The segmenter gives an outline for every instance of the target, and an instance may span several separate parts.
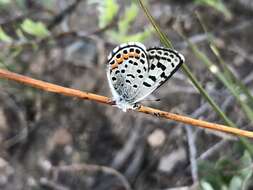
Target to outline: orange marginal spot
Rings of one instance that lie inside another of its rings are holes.
[[[123,58],[126,59],[128,59],[129,55],[127,54],[123,54]]]
[[[111,65],[111,70],[113,70],[117,68],[118,68],[118,63],[113,63],[115,64]]]
[[[129,57],[134,57],[135,55],[135,53],[134,52],[130,52],[129,55]]]
[[[134,56],[139,58],[141,56],[137,53],[136,52]]]
[[[123,62],[123,57],[116,59],[116,61],[118,64],[122,64]]]

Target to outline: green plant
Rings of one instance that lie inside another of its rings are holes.
[[[39,41],[44,39],[50,37],[50,33],[42,22],[37,22],[30,19],[26,19],[15,29],[16,37],[13,37],[7,33],[6,33],[2,27],[0,27],[0,42],[2,46],[2,51],[0,52],[0,64],[1,66],[10,70],[15,70],[15,64],[13,64],[10,60],[12,59],[1,59],[3,57],[14,58],[18,56],[23,50],[24,46],[28,45],[32,47],[35,51],[38,47],[38,43]]]
[[[131,26],[134,22],[138,16],[139,9],[137,5],[133,2],[128,6],[125,8],[124,13],[122,16],[120,15],[119,19],[117,18],[119,13],[119,7],[116,1],[117,0],[106,0],[104,1],[90,0],[90,3],[96,3],[98,4],[99,16],[99,26],[101,29],[106,27],[112,24],[113,22],[117,27],[117,29],[107,29],[106,34],[112,42],[120,43],[132,41],[139,41],[141,42],[148,38],[151,35],[152,29],[151,27],[145,27],[144,31],[132,34],[129,34],[130,29],[131,31]]]
[[[11,2],[11,0],[0,0],[0,7],[4,7],[10,4]]]
[[[30,19],[25,19],[22,23],[20,27],[22,30],[28,34],[32,35],[32,36],[40,38],[44,38],[48,36],[49,36],[50,32],[47,29],[45,25],[41,22],[36,22]]]
[[[2,28],[1,26],[0,29],[0,41],[9,43],[12,42],[12,38],[7,34],[6,33]]]
[[[200,162],[199,165],[200,170],[200,174],[202,178],[200,182],[201,189],[206,190],[213,190],[217,189],[228,190],[246,190],[248,186],[249,181],[252,176],[252,159],[249,153],[250,152],[245,151],[239,160],[233,160],[229,157],[225,156],[221,158],[215,163],[204,161],[206,162]]]

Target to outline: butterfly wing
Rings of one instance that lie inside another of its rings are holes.
[[[135,97],[141,92],[143,82],[148,74],[149,65],[148,60],[148,54],[146,50],[145,46],[140,43],[136,42],[132,42],[130,43],[126,43],[116,47],[108,57],[107,72],[107,76],[109,83],[111,91],[112,91],[113,97],[116,101],[120,99],[130,104],[135,102]]]
[[[136,98],[135,97],[135,102],[137,102],[143,99],[150,94],[159,87],[171,77],[180,67],[184,62],[184,58],[181,54],[174,50],[160,47],[155,47],[147,50],[148,51],[149,61],[149,72],[147,77],[143,83],[143,88]]]

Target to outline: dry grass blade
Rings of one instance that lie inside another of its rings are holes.
[[[110,105],[114,105],[114,103],[111,99],[107,97],[81,91],[69,88],[64,87],[50,83],[39,80],[34,79],[29,77],[14,73],[6,70],[0,69],[0,78],[12,80],[27,85],[46,91],[65,95],[82,99],[92,100],[101,103]],[[167,112],[152,108],[143,106],[140,106],[136,111],[152,115],[159,117],[168,119],[172,120],[193,126],[210,129],[218,131],[224,132],[235,135],[244,136],[244,137],[253,138],[253,132],[235,128],[232,128],[224,125],[207,122],[180,115]]]

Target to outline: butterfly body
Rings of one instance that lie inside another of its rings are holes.
[[[175,50],[165,48],[157,47],[146,49],[144,45],[138,42],[129,42],[116,47],[108,57],[107,68],[107,76],[109,83],[110,88],[112,92],[113,99],[118,107],[125,111],[128,109],[135,109],[136,103],[143,99],[150,94],[172,76],[175,71],[181,66],[184,61],[184,57]]]

